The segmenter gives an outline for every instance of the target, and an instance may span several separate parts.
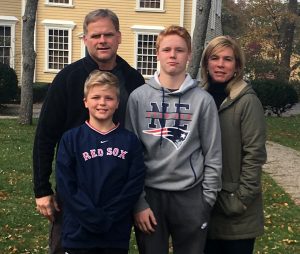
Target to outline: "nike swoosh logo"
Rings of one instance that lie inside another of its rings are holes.
[[[104,140],[106,141],[100,141],[101,144],[108,142],[108,140]]]

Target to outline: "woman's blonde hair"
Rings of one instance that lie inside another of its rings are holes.
[[[227,86],[227,90],[230,91],[232,85],[239,81],[243,79],[244,74],[245,60],[244,54],[242,50],[237,41],[229,36],[220,36],[211,40],[206,47],[202,55],[201,63],[200,68],[201,66],[201,73],[202,85],[206,88],[209,86],[208,81],[209,77],[208,68],[208,61],[210,56],[223,49],[224,48],[228,47],[232,49],[233,51],[234,56],[236,64],[235,68],[236,70],[232,79]]]
[[[112,73],[98,70],[93,70],[95,71],[92,71],[86,80],[84,86],[84,98],[87,98],[88,92],[89,94],[90,89],[96,86],[106,86],[110,88],[115,88],[116,90],[117,97],[119,100],[120,93],[119,82],[117,77],[113,74]]]

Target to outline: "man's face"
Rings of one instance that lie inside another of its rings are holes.
[[[160,62],[161,69],[161,73],[164,73],[172,76],[175,75],[181,74],[186,72],[186,65],[188,60],[190,60],[191,53],[189,51],[186,43],[184,39],[177,35],[167,35],[161,40],[159,48],[157,54],[157,58]]]
[[[100,69],[105,70],[111,70],[115,66],[116,56],[119,44],[121,43],[121,33],[116,30],[112,22],[109,18],[101,18],[96,21],[91,23],[87,27],[87,32],[84,36],[84,42],[90,55],[99,65]]]

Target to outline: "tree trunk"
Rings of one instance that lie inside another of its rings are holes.
[[[193,33],[192,50],[192,58],[188,66],[188,71],[192,77],[192,78],[196,78],[199,71],[200,64],[202,53],[204,49],[204,47],[206,36],[207,28],[209,17],[211,6],[211,0],[198,0],[197,3],[196,17],[195,26]]]
[[[291,61],[291,57],[293,49],[294,35],[296,24],[295,24],[297,16],[297,0],[289,0],[288,5],[287,11],[287,15],[284,19],[280,30],[280,35],[282,36],[280,41],[282,48],[282,53],[280,61],[280,78],[288,82],[289,80],[291,69],[290,65]]]
[[[25,10],[24,16],[22,18],[23,22],[22,41],[22,53],[23,59],[22,68],[21,95],[21,101],[19,115],[19,123],[23,124],[32,125],[33,103],[33,81],[35,66],[35,62],[36,54],[34,50],[34,35],[35,27],[36,15],[38,0],[27,0]]]

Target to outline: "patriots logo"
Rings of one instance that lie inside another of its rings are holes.
[[[165,140],[166,139],[172,143],[175,147],[178,150],[182,144],[186,139],[189,133],[189,131],[184,130],[177,127],[163,127],[165,128],[160,128],[148,130],[144,130],[143,133],[151,135],[158,137],[162,136]]]

